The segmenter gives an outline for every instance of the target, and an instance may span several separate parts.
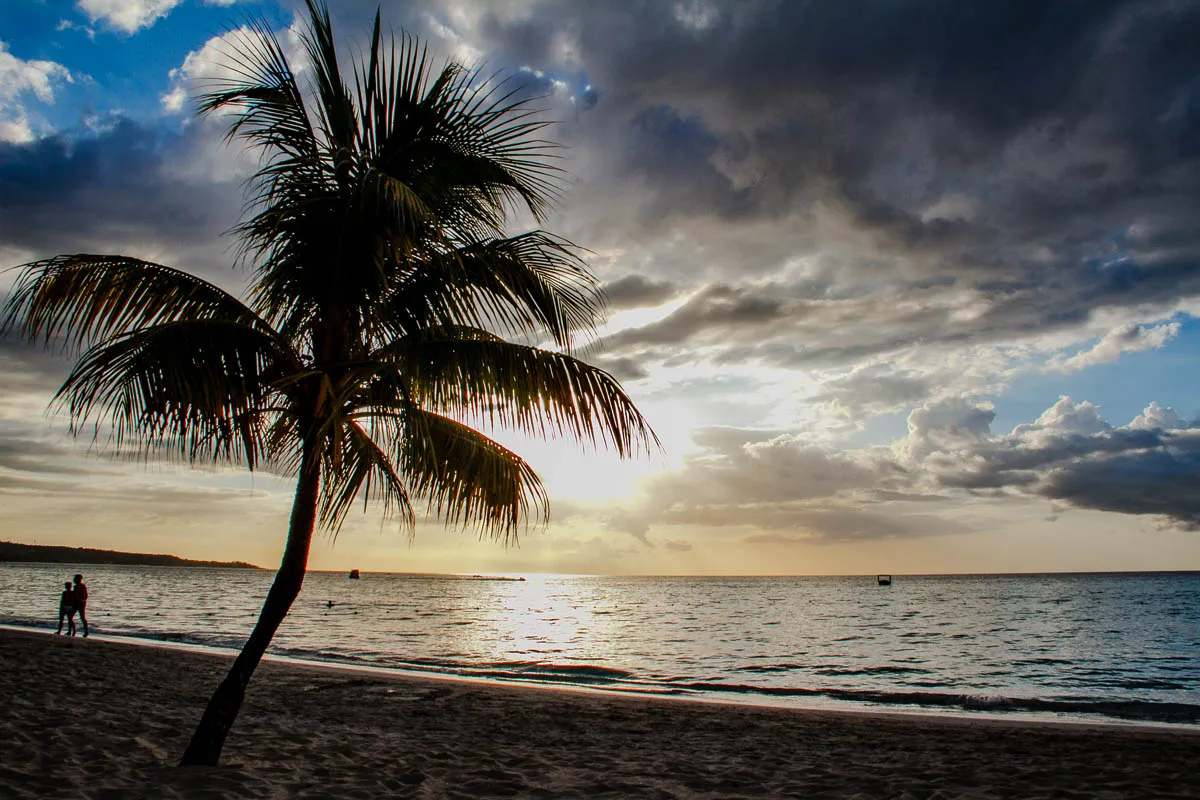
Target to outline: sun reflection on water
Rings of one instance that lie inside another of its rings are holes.
[[[605,658],[611,653],[603,644],[611,639],[613,619],[608,599],[588,590],[587,581],[573,576],[535,575],[519,581],[478,579],[448,582],[448,599],[456,599],[455,616],[463,616],[447,632],[448,649],[463,653],[471,653],[490,663],[508,663],[519,661],[541,664],[591,663]]]

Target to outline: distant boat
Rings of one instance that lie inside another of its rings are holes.
[[[884,575],[880,574],[882,575],[877,575],[877,582],[879,586],[890,586],[892,582],[892,575]]]
[[[357,569],[352,569],[349,574],[349,579],[356,580],[360,579],[360,571]]]

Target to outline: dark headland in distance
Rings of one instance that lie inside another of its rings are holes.
[[[229,562],[192,560],[165,554],[143,554],[99,549],[37,545],[0,541],[0,562],[92,564],[109,565],[209,567],[226,568],[263,569],[256,565],[238,561]]]

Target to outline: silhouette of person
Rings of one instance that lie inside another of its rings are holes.
[[[68,635],[74,636],[76,631],[74,618],[75,612],[72,585],[70,582],[65,582],[63,591],[60,597],[60,602],[56,635],[62,635],[64,619],[68,622]]]
[[[74,609],[79,615],[83,630],[83,637],[88,637],[89,633],[86,615],[86,608],[88,597],[88,589],[84,583],[82,574],[76,574],[74,577],[75,586],[72,592],[73,604]]]

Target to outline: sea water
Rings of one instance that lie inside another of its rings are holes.
[[[447,576],[364,573],[359,581],[342,573],[312,573],[270,648],[276,656],[502,681],[579,686],[746,702],[882,710],[935,711],[1200,725],[1200,572],[1115,574],[898,576],[890,587],[877,587],[875,577],[619,577],[527,575],[522,581],[485,576]],[[89,624],[95,637],[136,637],[222,648],[242,646],[273,577],[266,571],[169,567],[87,566]],[[54,628],[60,590],[75,570],[68,565],[2,564],[0,568],[0,624]]]

